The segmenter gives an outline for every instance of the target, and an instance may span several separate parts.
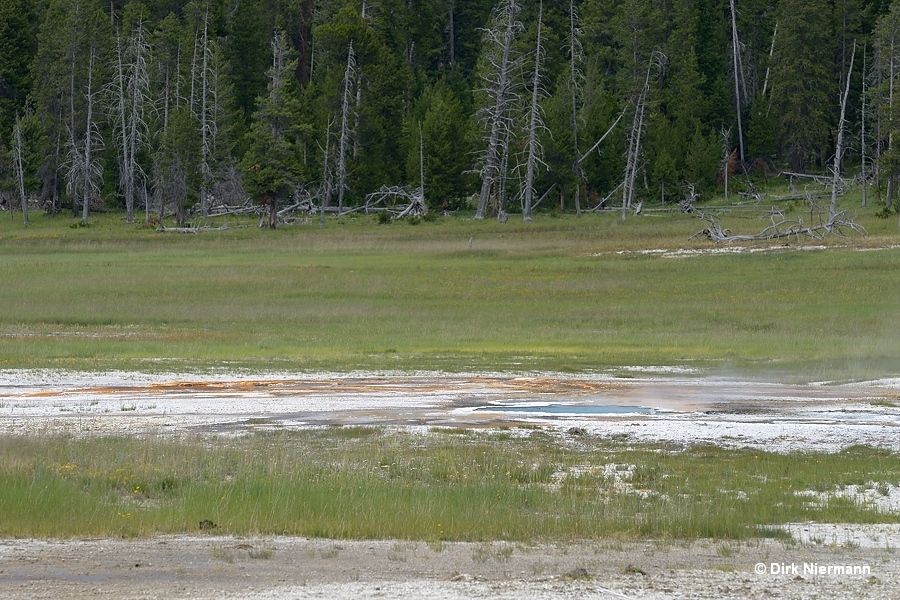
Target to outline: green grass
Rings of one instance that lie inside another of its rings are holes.
[[[0,437],[0,537],[140,536],[198,531],[201,520],[216,522],[215,534],[261,535],[285,534],[343,539],[409,539],[433,542],[464,540],[558,541],[609,538],[699,538],[734,539],[777,536],[777,525],[789,522],[899,522],[900,516],[839,499],[814,502],[797,491],[832,491],[849,484],[872,486],[900,482],[900,455],[868,448],[852,448],[838,454],[812,453],[785,455],[707,447],[682,449],[659,446],[624,447],[597,438],[581,438],[577,446],[542,434],[514,440],[485,432],[462,437],[412,435],[373,429],[365,435],[346,436],[332,430],[256,435],[238,439],[201,438],[178,441],[127,438]]]
[[[190,235],[161,234],[111,215],[97,215],[89,227],[71,228],[68,218],[33,215],[30,228],[0,218],[0,368],[185,370],[228,369],[314,371],[386,370],[624,372],[623,365],[697,366],[713,373],[790,380],[861,378],[895,374],[900,345],[895,325],[900,304],[896,283],[900,258],[896,218],[878,219],[872,206],[857,215],[870,236],[827,239],[823,250],[665,257],[648,249],[713,249],[712,243],[688,238],[706,224],[689,216],[652,214],[622,222],[617,214],[537,217],[531,225],[455,218],[377,226],[373,217],[349,217],[271,231],[247,227]],[[483,433],[449,428],[422,437],[369,428],[344,428],[230,438],[151,439],[0,436],[0,537],[140,536],[197,531],[204,519],[218,523],[217,533],[426,540],[434,549],[451,540],[563,540],[611,538],[783,537],[782,522],[897,522],[900,517],[840,498],[814,499],[795,492],[830,492],[850,484],[888,491],[900,482],[900,455],[870,448],[851,448],[839,453],[776,454],[706,447],[630,446],[585,436],[566,443],[540,431]],[[769,223],[756,208],[723,215],[724,225],[736,232],[758,232]]]
[[[629,365],[684,365],[771,378],[826,379],[876,376],[892,373],[900,342],[894,326],[900,304],[896,283],[900,253],[882,248],[898,242],[896,219],[874,219],[874,207],[859,216],[871,236],[826,239],[827,250],[670,258],[638,252],[647,249],[709,249],[712,243],[687,239],[705,223],[684,215],[631,217],[623,223],[618,215],[538,216],[533,224],[443,218],[429,223],[377,225],[373,216],[330,219],[324,231],[316,223],[271,231],[248,227],[190,235],[165,234],[121,222],[120,215],[99,215],[88,228],[70,228],[68,218],[35,215],[27,231],[19,223],[0,219],[0,368],[54,367],[79,370],[122,369],[199,371],[218,367],[305,371],[328,370],[521,370],[598,371]],[[742,212],[723,217],[733,231],[759,231],[768,223],[757,214]]]

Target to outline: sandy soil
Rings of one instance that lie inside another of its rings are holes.
[[[308,598],[785,598],[895,598],[900,566],[893,549],[900,547],[900,526],[800,524],[790,527],[794,542],[595,542],[558,546],[446,543],[439,546],[398,541],[339,541],[290,538],[162,537],[146,540],[0,540],[0,598],[236,598],[257,599]],[[850,444],[867,444],[900,450],[900,408],[896,408],[898,380],[852,384],[787,385],[706,379],[677,369],[649,372],[634,368],[634,380],[597,376],[394,376],[367,374],[297,378],[289,375],[195,377],[125,373],[86,375],[38,371],[0,371],[0,433],[25,436],[63,430],[79,435],[184,435],[213,432],[237,435],[258,429],[315,427],[333,424],[367,424],[427,431],[429,427],[456,426],[485,428],[526,424],[564,433],[576,426],[588,433],[629,441],[704,442],[778,450],[814,449],[837,450]],[[900,490],[892,491],[884,510],[899,510]],[[834,571],[850,567],[851,574]]]

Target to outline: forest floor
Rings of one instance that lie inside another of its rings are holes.
[[[158,536],[147,539],[0,540],[0,598],[368,598],[813,598],[895,598],[892,582],[900,580],[900,525],[795,524],[786,526],[791,537],[747,540],[609,540],[546,544],[326,540],[273,536],[246,538],[218,535]],[[707,378],[678,369],[631,370],[627,377],[544,374],[526,376],[421,374],[414,376],[369,373],[296,377],[275,374],[238,377],[126,374],[80,375],[58,372],[0,372],[0,426],[7,435],[34,435],[61,431],[77,435],[189,435],[195,433],[238,435],[254,431],[336,425],[373,425],[426,431],[433,427],[495,428],[540,427],[563,435],[581,432],[634,442],[706,443],[780,451],[831,450],[861,444],[900,450],[896,379],[859,383],[774,384]],[[886,510],[900,510],[900,499],[891,494]]]

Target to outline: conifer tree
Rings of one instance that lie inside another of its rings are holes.
[[[900,116],[900,0],[894,0],[888,12],[879,19],[873,36],[875,55],[872,70],[873,85],[870,90],[877,119],[878,144],[881,150],[876,158],[879,177],[886,182],[885,204],[888,209],[892,207],[900,170]]]
[[[297,63],[290,57],[286,34],[282,31],[277,31],[272,42],[272,64],[268,72],[269,82],[268,95],[257,100],[258,109],[254,116],[253,123],[248,134],[248,149],[241,164],[247,191],[261,203],[268,207],[268,228],[276,229],[278,207],[292,195],[301,177],[301,171],[293,143],[292,126],[295,120],[296,107],[292,92],[297,84],[293,74]]]
[[[0,0],[0,139],[6,139],[30,89],[31,83],[29,65],[34,53],[34,32],[30,22],[26,0]]]
[[[775,11],[778,25],[778,42],[774,51],[771,68],[772,117],[777,126],[783,156],[789,161],[793,170],[800,171],[821,160],[829,134],[833,104],[830,100],[830,91],[838,89],[831,76],[832,41],[829,5],[826,0],[782,0]]]
[[[455,211],[462,207],[462,199],[466,192],[466,172],[469,167],[469,122],[463,111],[461,103],[451,89],[445,83],[438,83],[425,91],[420,101],[422,107],[415,115],[421,115],[425,178],[428,183],[427,203],[430,209]],[[418,168],[419,148],[411,143],[408,154],[406,171],[415,172]]]
[[[39,170],[42,176],[42,195],[55,213],[58,202],[58,176],[63,169],[74,215],[81,204],[83,221],[87,219],[90,203],[98,201],[99,188],[102,169],[97,151],[102,143],[102,133],[99,122],[98,97],[106,82],[106,67],[109,63],[111,42],[108,18],[97,0],[52,0],[45,11],[38,38],[38,47],[32,67],[34,86],[32,93],[36,113],[44,115],[45,133],[44,163]]]
[[[154,182],[155,192],[160,200],[160,218],[164,217],[170,205],[174,211],[177,225],[182,228],[186,225],[189,206],[196,203],[197,195],[201,182],[196,164],[196,157],[200,150],[194,119],[186,105],[175,106],[169,113],[167,125],[161,132],[159,147],[154,158]]]

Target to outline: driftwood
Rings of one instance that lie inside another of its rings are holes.
[[[708,222],[709,226],[694,234],[689,239],[705,237],[716,243],[769,240],[789,238],[811,237],[821,239],[829,234],[843,236],[846,229],[863,235],[867,234],[865,229],[841,212],[834,215],[829,219],[816,225],[804,226],[802,219],[791,220],[784,217],[782,212],[775,210],[770,216],[772,224],[765,228],[759,234],[743,235],[733,234],[730,230],[722,227],[718,219],[711,215],[702,213],[698,217]]]

